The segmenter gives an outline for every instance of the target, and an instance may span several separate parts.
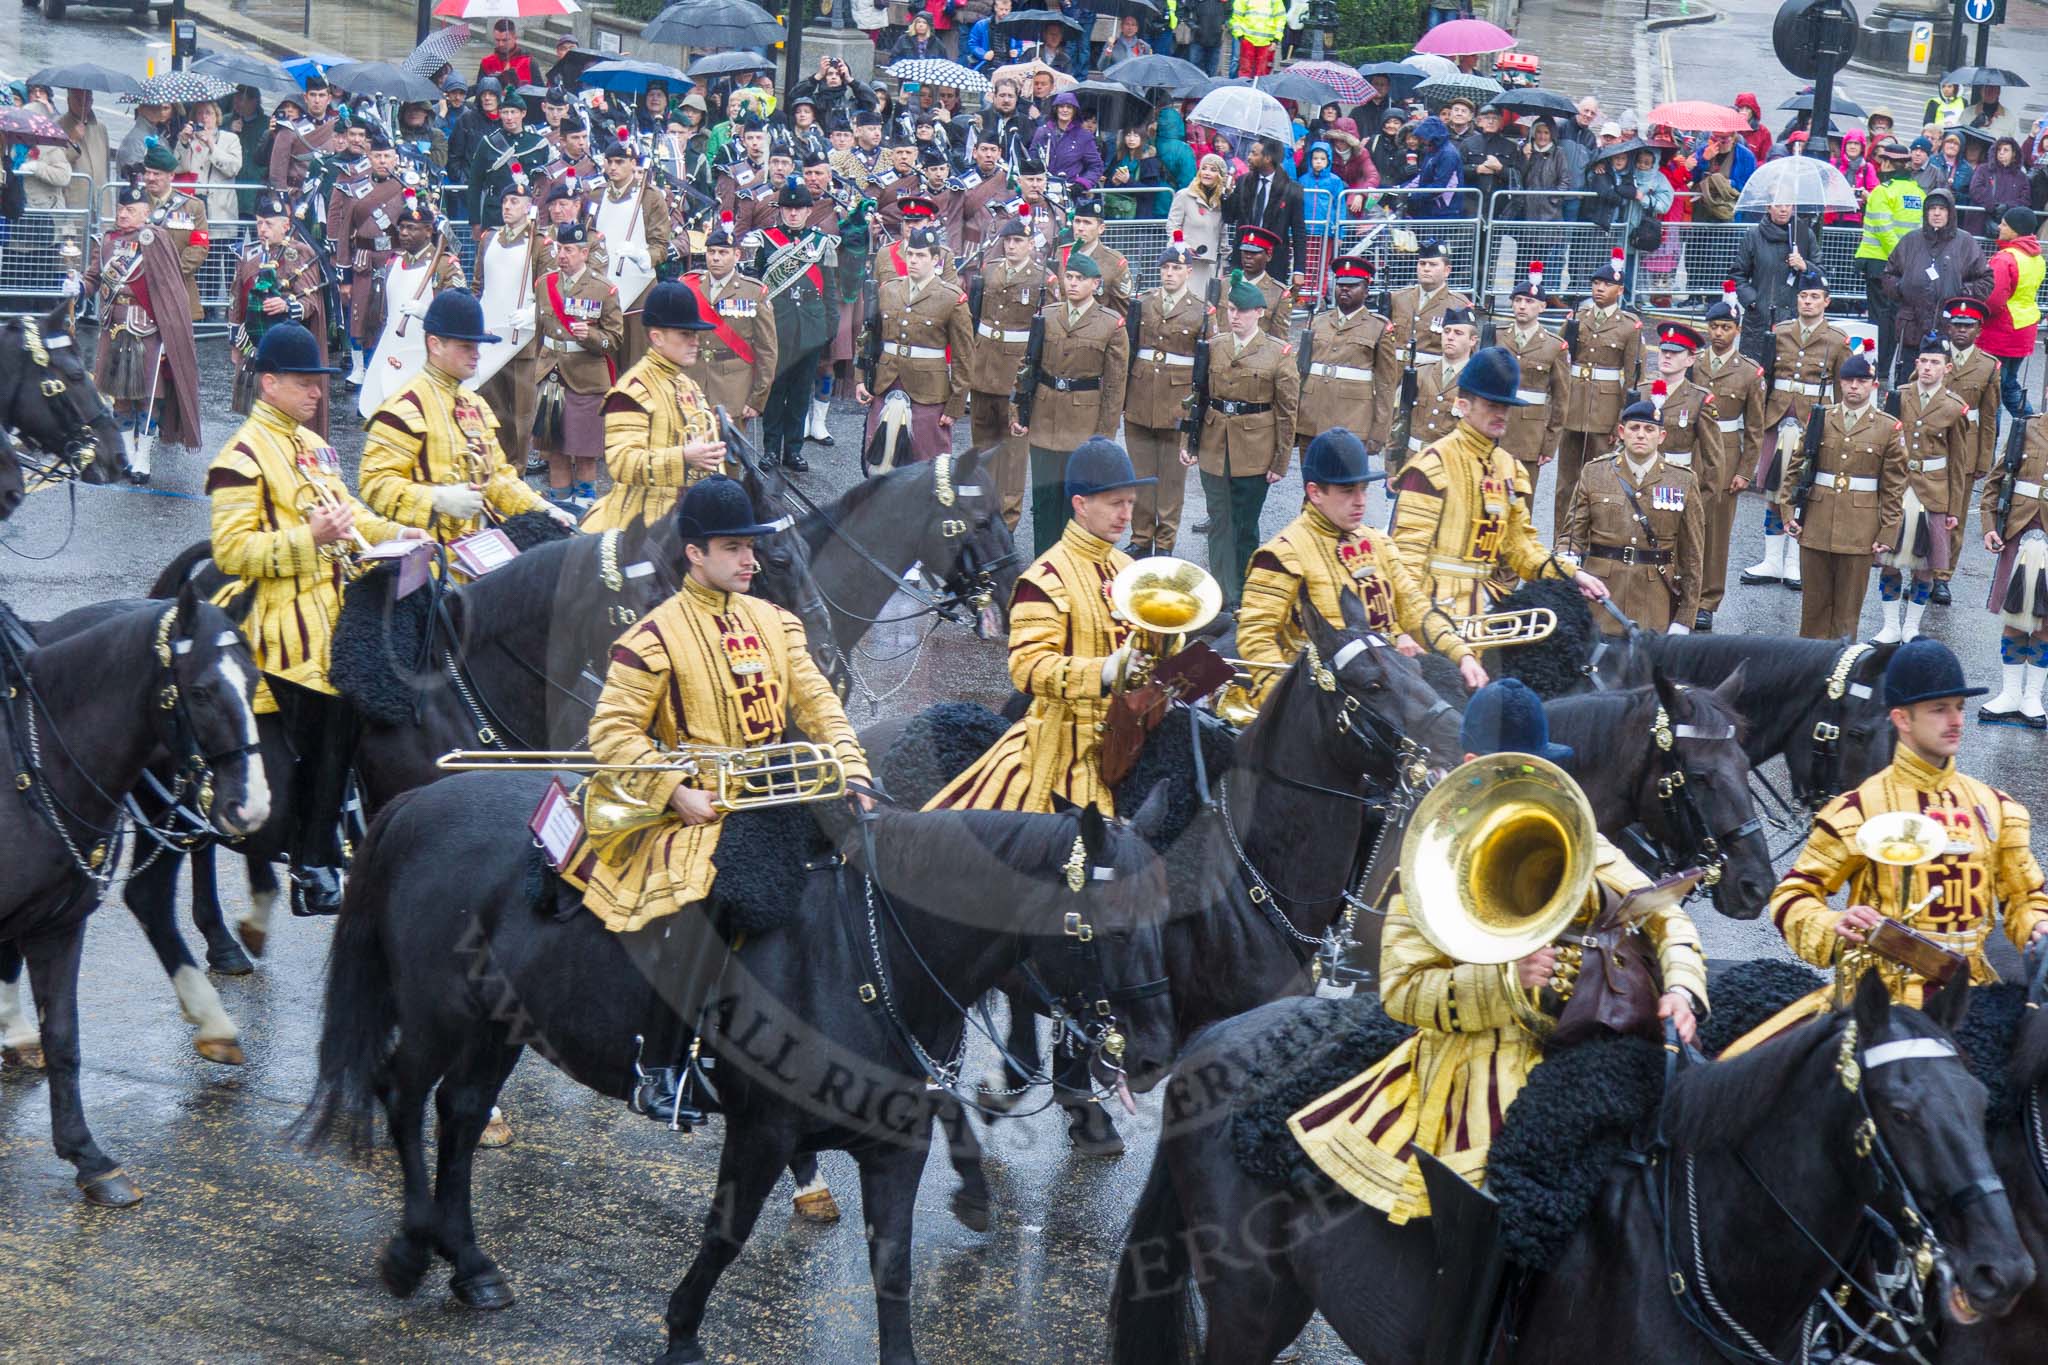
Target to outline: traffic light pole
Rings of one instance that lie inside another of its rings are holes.
[[[416,29],[416,44],[425,41],[430,34],[432,27],[432,8],[433,0],[417,0]]]
[[[786,102],[799,81],[803,78],[801,37],[808,0],[789,0],[787,14],[784,21],[785,42],[785,74],[781,89],[781,98]]]

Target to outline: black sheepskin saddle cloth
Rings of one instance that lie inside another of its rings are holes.
[[[1653,1117],[1662,1098],[1664,1057],[1660,1046],[1638,1038],[1611,1038],[1560,1049],[1532,1071],[1488,1153],[1487,1189],[1500,1203],[1503,1249],[1516,1264],[1539,1269],[1561,1253],[1618,1160]],[[1323,1198],[1343,1196],[1298,1146],[1286,1126],[1288,1116],[1384,1057],[1412,1030],[1386,1017],[1376,996],[1361,995],[1345,1001],[1314,1000],[1289,1019],[1275,1043],[1264,1046],[1237,1093],[1246,1097],[1231,1116],[1233,1153],[1246,1174],[1271,1184],[1318,1190]],[[1824,979],[1807,968],[1778,961],[1756,961],[1733,966],[1712,983],[1714,1011],[1701,1040],[1717,1050],[1823,983]]]
[[[1584,685],[1584,668],[1590,657],[1596,631],[1588,604],[1571,580],[1545,578],[1521,585],[1491,609],[1498,612],[1525,608],[1547,608],[1556,614],[1556,628],[1547,638],[1532,643],[1499,648],[1490,652],[1487,664],[1495,676],[1517,677],[1546,700],[1563,696]]]
[[[801,918],[808,873],[806,863],[830,854],[833,845],[808,807],[793,805],[738,811],[726,816],[712,862],[716,873],[710,898],[699,907],[709,913],[728,942],[742,935],[754,939],[795,925]],[[555,874],[536,847],[529,862],[529,888],[535,908],[565,919],[584,912],[581,894]]]
[[[408,725],[414,719],[417,678],[437,667],[430,657],[434,592],[419,590],[399,600],[393,597],[399,569],[389,563],[375,565],[346,587],[331,646],[330,681],[366,718],[383,725]],[[526,512],[507,519],[501,527],[521,551],[574,534],[544,512]]]

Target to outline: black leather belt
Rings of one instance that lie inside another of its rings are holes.
[[[1101,377],[1076,378],[1042,375],[1039,381],[1040,387],[1052,389],[1061,392],[1081,392],[1099,390],[1101,386]]]
[[[1588,557],[1619,561],[1625,565],[1645,564],[1662,565],[1673,562],[1673,551],[1666,549],[1641,549],[1631,546],[1626,547],[1600,544],[1594,544],[1589,548]]]
[[[1208,403],[1211,409],[1229,416],[1254,415],[1271,411],[1273,405],[1269,403],[1259,403],[1211,398]]]

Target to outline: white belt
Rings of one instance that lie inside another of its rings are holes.
[[[926,359],[944,359],[946,354],[943,348],[939,348],[899,344],[892,344],[887,348],[891,354],[901,358]]]
[[[1317,362],[1310,365],[1310,374],[1341,380],[1350,380],[1370,382],[1374,381],[1374,371],[1369,368],[1336,365]]]
[[[580,349],[580,344],[572,339],[563,339],[549,336],[541,338],[546,349],[565,352],[575,349]]]
[[[2042,495],[2042,485],[2037,482],[2021,480],[2016,480],[2014,487],[2015,495],[2039,499]]]
[[[977,328],[978,335],[1006,342],[1025,342],[1029,340],[1029,330],[1005,330],[988,323],[980,323]]]
[[[1948,463],[1948,457],[1939,457],[1934,459],[1918,460],[1908,460],[1908,467],[1910,471],[1919,472],[1937,472],[1945,468]]]
[[[1193,355],[1186,355],[1155,349],[1141,349],[1138,354],[1139,361],[1168,365],[1192,367],[1194,360]]]
[[[1418,452],[1425,448],[1428,443],[1423,438],[1417,437],[1411,435],[1408,439],[1408,449],[1412,452]]]
[[[1979,423],[1980,417],[1979,412],[1974,407],[1966,409],[1964,417],[1965,423],[1974,424]]]
[[[1693,454],[1689,452],[1664,452],[1662,456],[1664,462],[1677,467],[1690,469],[1693,464]]]
[[[1494,570],[1491,565],[1444,557],[1432,557],[1430,561],[1430,571],[1434,574],[1444,574],[1477,579],[1489,577]]]
[[[1778,383],[1777,387],[1806,396],[1818,397],[1824,393],[1825,387],[1824,383],[1786,380]]]
[[[1518,389],[1515,394],[1527,405],[1542,405],[1547,403],[1547,391],[1538,391],[1522,389]]]
[[[1716,426],[1724,433],[1733,433],[1741,431],[1745,423],[1741,417],[1731,419],[1716,419]]]
[[[1835,491],[1864,492],[1877,492],[1880,483],[1877,478],[1836,474],[1834,475],[1821,475],[1816,481],[1817,488]]]
[[[1617,367],[1595,367],[1580,367],[1577,372],[1577,377],[1602,382],[1619,381],[1623,378],[1622,370]]]

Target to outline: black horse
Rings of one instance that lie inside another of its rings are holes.
[[[0,323],[0,522],[8,519],[24,500],[30,475],[40,484],[74,478],[98,485],[117,481],[128,472],[126,448],[114,418],[98,392],[76,346],[67,304],[40,318],[16,317]]]
[[[1942,1243],[1944,1296],[1953,1313],[2003,1313],[2034,1276],[1984,1143],[1984,1090],[1955,1055],[1947,1030],[1963,1016],[1967,982],[1938,994],[1925,1014],[1891,1004],[1880,980],[1867,974],[1851,1009],[1792,1030],[1738,1059],[1681,1069],[1668,1082],[1658,1129],[1664,1143],[1644,1163],[1618,1165],[1559,1259],[1527,1284],[1515,1307],[1515,1360],[1547,1365],[1612,1360],[1708,1365],[1730,1358],[1792,1360],[1811,1308],[1857,1254],[1871,1209],[1897,1228],[1910,1207]],[[1111,1358],[1117,1365],[1271,1361],[1319,1311],[1351,1350],[1372,1363],[1420,1360],[1437,1256],[1427,1220],[1396,1226],[1331,1186],[1284,1187],[1250,1177],[1237,1164],[1228,1117],[1251,1069],[1289,1066],[1276,1051],[1291,1026],[1330,1002],[1290,1000],[1270,1005],[1205,1033],[1166,1090],[1169,1124],[1129,1228],[1110,1309]],[[1189,1288],[1198,1287],[1207,1309],[1206,1350],[1191,1322]],[[1586,1286],[1599,1285],[1598,1311],[1588,1311]]]
[[[81,1058],[77,1011],[77,982],[86,921],[119,861],[123,799],[152,761],[166,757],[192,776],[200,792],[195,802],[224,836],[237,837],[260,827],[268,815],[268,784],[253,758],[257,729],[251,705],[257,670],[226,614],[186,592],[173,603],[147,603],[111,613],[96,610],[94,626],[32,648],[20,623],[0,607],[0,664],[7,700],[0,708],[20,789],[19,798],[0,805],[0,843],[10,854],[0,868],[0,946],[8,968],[25,961],[42,1020],[56,1151],[77,1168],[77,1181],[91,1203],[125,1206],[141,1198],[140,1191],[95,1143],[85,1121],[79,1085]]]
[[[668,1304],[669,1361],[703,1361],[698,1333],[716,1278],[739,1253],[779,1173],[800,1151],[849,1150],[859,1165],[884,1361],[912,1362],[909,1309],[912,1211],[930,1140],[933,1095],[927,1077],[956,1078],[970,1003],[1002,974],[1024,964],[1087,1033],[1098,1064],[1120,1052],[1131,1088],[1144,1089],[1162,1078],[1174,1047],[1161,941],[1164,873],[1142,839],[1156,806],[1139,811],[1128,832],[1090,810],[1052,815],[881,812],[841,841],[845,859],[815,859],[790,927],[747,937],[717,973],[706,1046],[715,1059],[725,1127],[719,1177],[697,1259]],[[385,1285],[402,1296],[414,1292],[436,1253],[454,1264],[453,1292],[472,1306],[505,1307],[512,1292],[473,1236],[469,1184],[472,1153],[495,1095],[528,1043],[581,1084],[618,1099],[630,1091],[635,1038],[666,1000],[594,916],[534,906],[534,856],[525,824],[548,779],[532,775],[475,773],[416,790],[388,806],[358,852],[331,958],[317,1090],[302,1125],[313,1141],[366,1124],[380,1103],[400,1149],[406,1185],[403,1223],[379,1259]],[[438,1183],[430,1189],[420,1133],[426,1096],[439,1084]],[[712,939],[696,909],[679,928]]]
[[[1712,689],[1678,686],[1655,670],[1649,685],[1604,693],[1576,695],[1545,703],[1553,740],[1573,747],[1572,771],[1593,808],[1597,828],[1651,873],[1671,873],[1707,867],[1715,909],[1734,919],[1753,919],[1761,912],[1776,881],[1762,820],[1757,816],[1749,780],[1753,768],[1741,742],[1748,725],[1736,702],[1744,686],[1739,665],[1734,674]],[[1649,838],[1646,845],[1630,832],[1638,825]]]

